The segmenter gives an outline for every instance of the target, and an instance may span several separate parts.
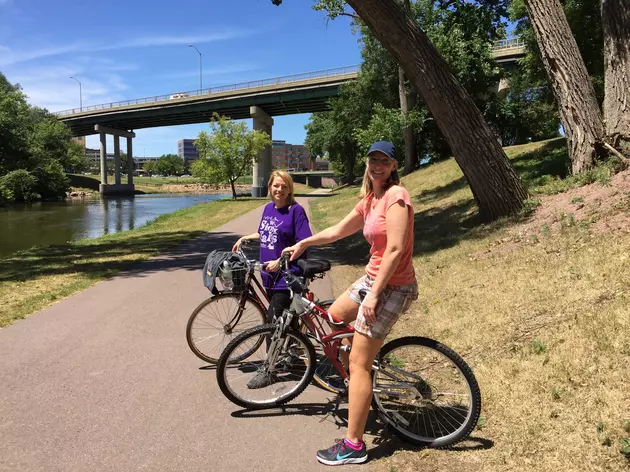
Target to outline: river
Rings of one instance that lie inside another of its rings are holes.
[[[41,202],[4,207],[0,207],[0,257],[8,255],[16,251],[39,245],[61,244],[70,241],[97,237],[140,227],[158,216],[174,212],[180,209],[191,207],[199,203],[221,199],[230,195],[192,195],[170,194],[147,194],[134,197],[70,199],[60,202]]]

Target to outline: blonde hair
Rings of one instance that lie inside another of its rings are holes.
[[[373,196],[374,193],[373,184],[371,180],[368,175],[368,167],[366,162],[366,167],[363,178],[362,186],[359,195],[359,199],[361,199]],[[391,174],[385,186],[385,190],[386,190],[393,185],[400,185],[400,178],[397,169],[393,169]]]
[[[268,183],[268,191],[270,199],[272,199],[271,194],[271,187],[273,182],[276,177],[280,177],[284,181],[288,187],[290,192],[287,198],[287,204],[292,205],[296,203],[294,196],[294,185],[293,180],[289,173],[284,170],[274,170],[271,174]]]

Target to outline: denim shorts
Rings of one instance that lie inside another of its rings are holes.
[[[385,338],[399,318],[410,306],[412,302],[418,298],[418,287],[416,281],[413,284],[400,286],[394,285],[387,285],[384,290],[380,293],[375,312],[376,316],[376,322],[370,326],[366,321],[362,312],[362,307],[360,307],[354,327],[356,331],[374,339],[381,339]],[[364,290],[370,291],[374,281],[370,276],[364,275],[354,283],[348,290],[348,297],[358,304],[362,303],[359,291]]]

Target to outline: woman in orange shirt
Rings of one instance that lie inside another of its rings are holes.
[[[414,233],[414,212],[408,192],[400,185],[394,144],[380,140],[370,147],[359,202],[351,212],[339,223],[284,250],[292,253],[292,260],[298,257],[307,247],[330,243],[349,236],[361,229],[370,246],[370,259],[366,268],[366,274],[354,283],[329,309],[330,314],[347,323],[355,322],[355,333],[349,360],[350,371],[348,431],[345,439],[336,441],[335,445],[317,452],[317,460],[328,465],[365,462],[368,456],[363,436],[371,402],[372,390],[371,370],[373,362],[381,347],[385,338],[400,316],[418,296],[417,284],[412,260]],[[368,290],[367,296],[361,301],[359,290]]]

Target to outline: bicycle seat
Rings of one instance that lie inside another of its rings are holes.
[[[330,270],[331,266],[330,262],[326,260],[308,259],[301,259],[297,261],[298,268],[299,267],[304,271],[304,277],[309,278],[322,273],[326,272]]]

